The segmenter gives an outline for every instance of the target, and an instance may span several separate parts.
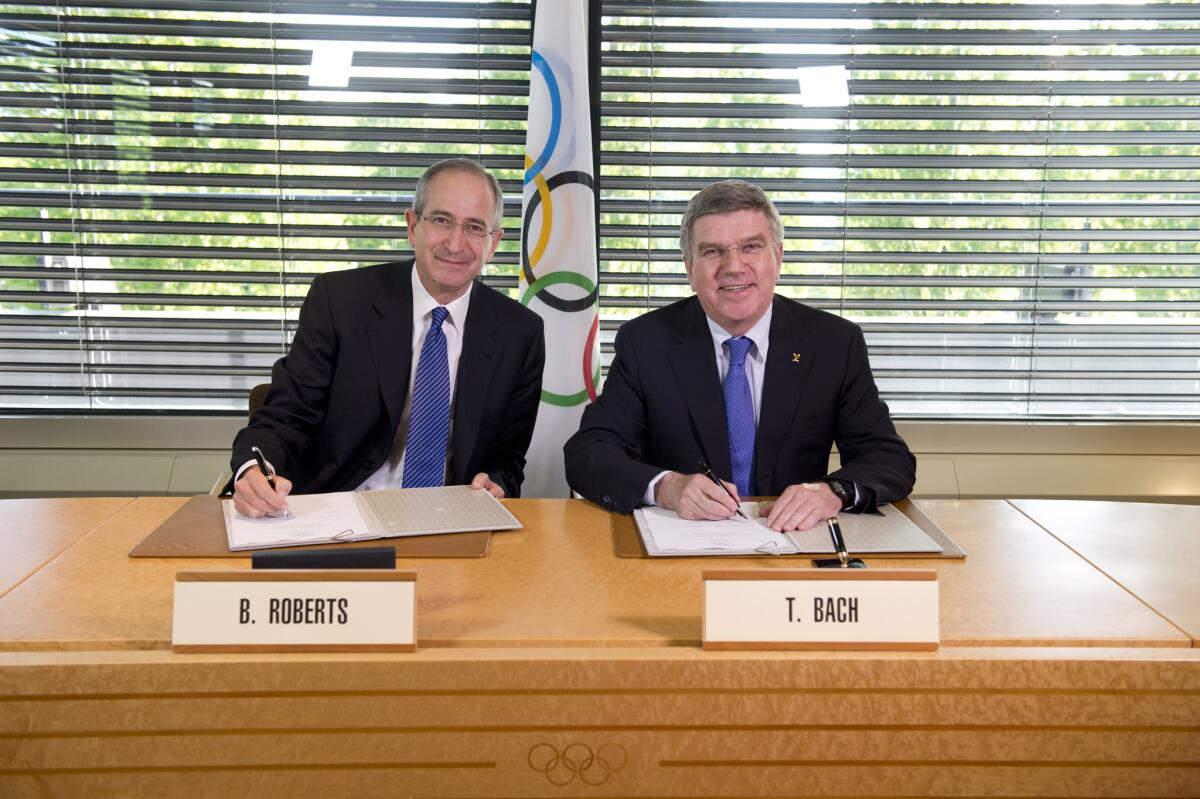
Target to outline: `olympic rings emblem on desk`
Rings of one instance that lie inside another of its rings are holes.
[[[528,761],[531,768],[543,774],[551,784],[562,787],[572,783],[577,777],[585,784],[595,786],[605,784],[612,774],[621,770],[629,760],[625,748],[612,742],[601,746],[594,752],[588,745],[576,742],[566,746],[560,754],[556,747],[548,743],[539,743],[532,747],[528,754]]]

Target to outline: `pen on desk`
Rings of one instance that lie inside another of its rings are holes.
[[[842,568],[847,568],[849,565],[849,558],[845,541],[840,528],[840,525],[836,517],[831,517],[826,520],[828,528],[837,556]]]
[[[273,491],[277,491],[274,469],[267,463],[260,449],[252,445],[251,449],[253,453],[258,467],[267,480],[268,484]],[[292,516],[286,507],[279,512],[280,517],[287,519]]]
[[[715,483],[719,487],[733,500],[733,495],[729,490],[713,473],[705,461],[700,461],[698,465],[702,473]],[[745,520],[749,521],[748,517],[743,513],[739,507],[736,512],[740,516]]]

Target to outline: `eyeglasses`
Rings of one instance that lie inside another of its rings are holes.
[[[718,247],[714,245],[706,245],[697,252],[697,259],[703,262],[714,265],[723,261],[725,255],[736,252],[741,253],[747,260],[756,260],[764,256],[775,242],[752,241],[744,244],[727,247]]]
[[[460,223],[447,216],[440,214],[435,214],[427,216],[418,213],[414,215],[419,219],[427,222],[443,233],[450,235],[455,227],[460,227],[467,236],[478,240],[482,240],[495,233],[495,230],[489,230],[484,223],[477,221],[469,221]]]

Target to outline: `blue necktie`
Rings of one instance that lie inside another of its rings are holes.
[[[740,336],[727,339],[724,343],[729,349],[730,363],[723,387],[733,479],[740,497],[744,498],[752,495],[752,479],[756,431],[754,407],[749,384],[745,369],[745,359],[753,343],[750,339]]]
[[[414,383],[408,433],[404,458],[402,488],[443,486],[445,481],[447,442],[448,438],[450,386],[446,338],[441,326],[449,314],[445,307],[437,307],[432,312],[432,324],[425,337],[419,357]]]

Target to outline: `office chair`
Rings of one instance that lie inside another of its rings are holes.
[[[248,417],[252,416],[254,413],[264,402],[270,387],[271,383],[257,384],[249,391],[247,409]]]

